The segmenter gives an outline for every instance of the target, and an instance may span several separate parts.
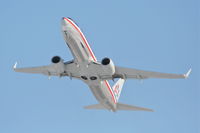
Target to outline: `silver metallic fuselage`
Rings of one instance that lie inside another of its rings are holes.
[[[77,69],[77,72],[84,78],[79,78],[83,81],[89,86],[93,94],[98,101],[106,108],[112,111],[116,111],[116,99],[112,89],[107,81],[100,80],[100,78],[98,78],[98,75],[99,71],[94,67],[100,65],[97,61],[85,37],[78,26],[75,23],[75,22],[68,18],[63,18],[61,24],[61,28],[65,41],[67,45],[70,49],[74,58],[74,63],[76,64],[74,69]],[[95,77],[98,79],[92,80],[91,81],[91,77]]]

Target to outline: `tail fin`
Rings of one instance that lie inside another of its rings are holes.
[[[153,110],[151,109],[149,109],[141,107],[134,106],[120,103],[117,103],[117,110],[126,110],[139,111],[148,111],[153,112]]]
[[[115,96],[116,97],[116,101],[118,101],[119,98],[123,87],[123,85],[125,81],[125,80],[120,78],[113,86],[112,88]]]

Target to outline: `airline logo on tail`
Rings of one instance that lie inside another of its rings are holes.
[[[125,80],[120,78],[113,86],[112,88],[116,99],[117,102],[119,98],[123,87],[123,85],[125,81]]]
[[[113,89],[115,97],[118,97],[119,93],[119,84],[117,84]]]

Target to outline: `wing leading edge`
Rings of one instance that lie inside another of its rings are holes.
[[[135,69],[130,68],[118,67],[116,65],[115,70],[115,75],[114,73],[113,78],[123,78],[127,79],[131,78],[134,79],[138,79],[155,78],[172,79],[181,79],[188,78],[189,74],[191,73],[191,69],[190,68],[186,74],[179,74],[163,73],[159,72],[147,71]]]
[[[80,76],[80,75],[76,73],[77,70],[73,68],[77,68],[73,66],[76,64],[68,62],[70,63],[68,64],[66,63],[64,67],[68,67],[67,68],[68,71],[64,71],[59,67],[55,64],[48,65],[44,66],[31,67],[21,68],[17,68],[17,63],[15,63],[14,67],[13,65],[13,70],[16,72],[28,73],[37,74],[43,74],[47,76],[58,76],[60,77],[65,76],[69,76],[71,78],[78,78],[79,80]]]
[[[52,68],[51,66],[45,66],[35,67],[21,68],[17,68],[17,62],[16,62],[13,68],[15,72],[31,73],[38,74],[43,74],[48,75],[48,72],[50,72]]]

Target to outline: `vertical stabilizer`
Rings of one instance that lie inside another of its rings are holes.
[[[116,99],[117,102],[119,98],[123,87],[123,85],[125,81],[125,80],[120,78],[113,86],[112,88]]]

